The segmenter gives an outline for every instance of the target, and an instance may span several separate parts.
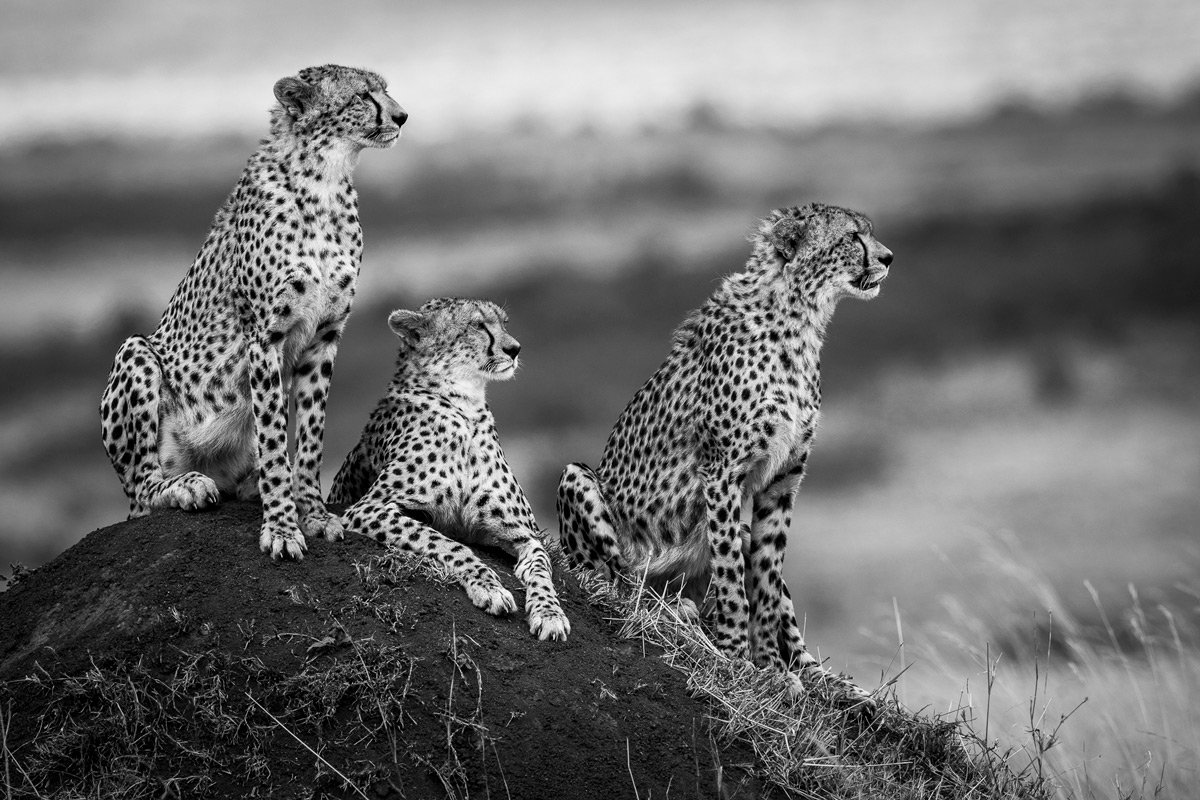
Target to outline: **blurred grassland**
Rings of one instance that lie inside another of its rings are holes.
[[[395,348],[383,321],[391,308],[418,304],[434,294],[485,295],[507,304],[526,356],[519,380],[490,392],[502,435],[544,526],[553,528],[553,484],[567,460],[596,461],[612,421],[666,352],[670,331],[746,258],[745,232],[773,206],[818,200],[856,207],[874,217],[879,237],[898,254],[894,273],[877,302],[843,304],[831,327],[824,360],[825,422],[803,492],[788,563],[793,587],[836,652],[870,649],[842,621],[886,612],[894,593],[921,614],[956,584],[941,555],[970,557],[972,530],[1011,530],[1078,587],[1082,577],[1119,578],[1129,571],[1168,591],[1193,560],[1200,464],[1189,448],[1200,434],[1197,307],[1200,303],[1200,100],[1157,111],[1111,96],[1059,114],[1040,114],[1014,106],[977,125],[941,128],[835,127],[799,133],[739,128],[699,106],[685,134],[648,130],[636,136],[550,135],[532,126],[501,136],[429,144],[407,136],[394,151],[365,154],[358,172],[367,249],[357,305],[339,355],[326,440],[326,473],[334,471],[387,380]],[[0,366],[8,378],[0,389],[1,561],[42,562],[92,528],[123,516],[123,499],[100,448],[95,407],[115,348],[128,334],[150,330],[255,143],[251,139],[38,144],[0,152],[0,261],[7,290],[0,299]],[[875,585],[872,594],[843,590],[846,585]]]
[[[686,134],[646,131],[629,137],[551,135],[531,127],[505,136],[436,143],[406,137],[394,151],[365,154],[358,173],[367,248],[357,304],[338,358],[326,437],[326,485],[386,383],[395,351],[385,314],[441,293],[486,296],[506,304],[524,352],[519,378],[489,392],[505,448],[545,527],[554,530],[553,489],[563,463],[597,460],[613,419],[667,352],[670,331],[746,256],[745,232],[773,206],[819,200],[855,207],[873,216],[879,238],[897,254],[893,272],[877,301],[840,306],[823,352],[824,418],[789,544],[787,577],[813,646],[868,685],[916,661],[902,685],[911,705],[955,706],[955,687],[968,675],[976,686],[969,708],[980,719],[980,681],[993,676],[991,731],[1028,748],[1030,687],[1055,696],[1048,720],[1079,693],[1096,695],[1065,728],[1073,747],[1057,765],[1075,796],[1113,796],[1111,775],[1146,776],[1152,793],[1157,759],[1142,767],[1143,750],[1183,765],[1182,787],[1195,772],[1196,606],[1200,503],[1200,103],[1195,98],[1163,112],[1111,97],[1058,115],[1011,108],[978,125],[936,129],[830,128],[802,133],[739,129],[698,107]],[[94,528],[124,517],[124,500],[99,443],[96,407],[113,352],[124,337],[151,329],[255,143],[248,139],[40,144],[0,153],[0,508],[0,563],[41,564]],[[1043,652],[1053,654],[1052,676],[1028,674]],[[993,556],[996,536],[1009,543],[1009,557]]]
[[[944,622],[934,623],[897,613],[890,641],[895,655],[888,672],[896,675],[895,691],[902,704],[943,718],[964,720],[1015,771],[1046,778],[1060,798],[1191,798],[1200,777],[1200,631],[1197,627],[1196,584],[1193,579],[1182,605],[1169,605],[1146,598],[1132,583],[1120,598],[1104,603],[1089,583],[1090,606],[1083,615],[1074,613],[1063,600],[1061,582],[1012,537],[997,536],[981,541],[981,559],[991,570],[992,597],[985,602],[965,594],[946,601],[949,612]]]

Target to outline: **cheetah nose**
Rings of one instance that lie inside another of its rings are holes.
[[[893,253],[889,250],[885,250],[878,257],[878,261],[885,266],[890,266],[893,260]]]
[[[397,127],[401,127],[407,120],[409,115],[405,111],[401,110],[397,113],[392,115],[392,120],[396,123]]]
[[[521,351],[521,345],[515,342],[511,344],[503,347],[503,352],[511,358],[515,359]]]

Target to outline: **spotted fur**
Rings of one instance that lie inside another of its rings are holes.
[[[408,115],[388,94],[382,77],[364,70],[330,65],[308,68],[275,83],[270,133],[250,160],[152,335],[130,337],[118,350],[100,406],[103,441],[129,501],[131,518],[161,507],[203,508],[225,496],[262,497],[264,514],[259,546],[274,557],[301,558],[307,547],[303,535],[341,539],[342,525],[324,509],[319,482],[326,400],[338,342],[350,311],[361,259],[362,237],[352,176],[361,150],[393,146]],[[290,401],[296,404],[295,469],[288,454],[287,434]]]
[[[563,547],[573,567],[646,578],[657,587],[680,589],[688,600],[708,595],[716,644],[724,651],[780,672],[790,672],[795,690],[800,690],[799,673],[821,670],[806,648],[782,574],[785,547],[793,507],[817,425],[820,401],[820,350],[827,323],[841,297],[874,298],[893,258],[891,252],[874,238],[872,224],[861,214],[831,206],[817,204],[774,211],[751,238],[754,249],[744,271],[726,277],[710,300],[689,315],[676,332],[669,356],[655,374],[640,388],[613,427],[597,470],[580,463],[567,465],[558,485],[557,508]]]
[[[517,558],[515,573],[526,588],[526,610],[531,632],[541,639],[565,639],[571,627],[559,604],[551,578],[551,566],[530,505],[504,457],[485,396],[487,382],[510,379],[517,369],[520,344],[506,331],[507,314],[492,302],[437,298],[415,311],[397,310],[388,318],[391,329],[402,339],[394,375],[384,397],[372,413],[361,438],[336,475],[328,502],[352,504],[343,517],[345,527],[398,549],[437,560],[463,585],[473,603],[492,615],[515,611],[516,603],[497,577],[464,543],[500,547]]]

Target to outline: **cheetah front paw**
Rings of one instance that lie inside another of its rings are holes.
[[[749,645],[745,637],[740,639],[734,638],[722,638],[720,630],[715,630],[712,637],[717,649],[725,656],[731,659],[739,659],[747,661],[753,664],[754,662],[751,656]]]
[[[265,553],[269,553],[273,559],[290,558],[298,561],[302,559],[307,547],[305,540],[298,529],[264,523],[261,530],[260,539],[260,549]]]
[[[565,641],[571,629],[570,623],[564,612],[559,607],[547,607],[531,611],[528,617],[531,633],[537,636],[542,641],[550,640]]]
[[[320,536],[329,541],[341,541],[344,537],[345,524],[339,517],[330,513],[323,507],[316,507],[300,513],[300,527],[306,537],[311,538]]]
[[[204,474],[192,471],[165,480],[154,506],[161,508],[175,507],[190,511],[204,508],[219,503],[220,493],[214,480]]]
[[[835,688],[836,698],[841,705],[858,709],[868,714],[873,714],[878,707],[878,702],[872,694],[846,678],[839,675],[828,674],[829,683]]]
[[[499,616],[515,611],[517,606],[513,595],[499,583],[498,579],[494,575],[470,580],[465,583],[465,588],[469,598],[474,605],[490,614]]]
[[[820,665],[816,665],[794,672],[786,673],[786,677],[796,688],[789,687],[790,694],[795,697],[803,693],[805,680],[818,684],[824,684],[831,693],[836,703],[844,707],[857,708],[868,714],[872,714],[879,704],[873,695],[842,675],[834,673]],[[800,672],[805,676],[802,680]]]

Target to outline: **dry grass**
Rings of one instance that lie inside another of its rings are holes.
[[[919,716],[903,709],[897,700],[892,681],[873,692],[879,707],[872,714],[852,702],[832,683],[808,686],[804,695],[793,700],[783,679],[720,653],[702,627],[681,617],[673,602],[637,586],[620,588],[591,575],[579,576],[591,597],[620,627],[623,635],[662,650],[662,657],[687,677],[689,691],[707,700],[720,737],[745,739],[754,749],[757,763],[751,768],[777,788],[798,797],[947,798],[1046,798],[1053,790],[1036,764],[1017,770],[1010,764],[1012,754],[978,736],[957,710],[948,715]]]
[[[1200,777],[1200,637],[1193,621],[1200,606],[1182,610],[1144,601],[1130,584],[1128,606],[1111,617],[1091,585],[1097,625],[1070,612],[1051,582],[1010,542],[993,542],[986,555],[989,571],[1010,581],[974,609],[962,601],[950,601],[953,624],[932,631],[903,623],[897,609],[896,634],[910,664],[873,693],[881,708],[869,722],[840,703],[831,686],[813,686],[799,702],[790,701],[782,681],[720,653],[702,628],[680,617],[673,603],[649,591],[622,591],[594,577],[582,577],[595,602],[606,610],[625,635],[661,649],[665,660],[686,675],[690,690],[706,698],[724,736],[745,738],[756,749],[759,773],[775,785],[802,797],[1051,797],[1080,800],[1194,796]],[[917,714],[903,708],[898,696],[929,703]],[[1181,585],[1179,589],[1200,601],[1200,590]],[[905,626],[915,633],[905,642]]]
[[[1200,774],[1200,636],[1194,624],[1197,607],[1174,609],[1162,603],[1146,603],[1134,585],[1128,586],[1128,602],[1116,615],[1104,607],[1092,586],[1093,609],[1086,619],[1069,609],[1056,588],[1013,540],[990,543],[985,556],[991,574],[1005,579],[978,607],[960,600],[951,603],[951,625],[915,631],[907,646],[915,666],[898,680],[907,695],[937,707],[951,707],[978,738],[1007,753],[1007,762],[1013,769],[1036,774],[1058,797],[1081,800],[1195,796]],[[1175,587],[1200,600],[1200,593],[1190,586]]]
[[[992,550],[989,568],[1012,579],[1011,590],[979,610],[958,603],[952,625],[933,631],[896,621],[911,638],[903,644],[911,666],[874,691],[878,711],[866,715],[832,684],[812,685],[794,700],[781,679],[719,653],[702,627],[680,617],[674,604],[653,593],[622,591],[593,577],[580,577],[593,602],[631,638],[684,674],[690,691],[708,701],[714,755],[732,738],[750,743],[756,762],[748,767],[776,790],[801,798],[1061,798],[1075,800],[1193,796],[1200,772],[1200,665],[1193,611],[1146,602],[1132,586],[1126,608],[1112,615],[1096,599],[1096,625],[1069,612],[1049,581],[1011,547]],[[152,662],[94,663],[82,674],[63,676],[42,671],[0,687],[0,766],[7,798],[202,796],[223,779],[269,786],[282,748],[304,753],[313,789],[363,795],[366,786],[391,779],[403,765],[413,660],[401,650],[350,636],[338,618],[371,616],[396,632],[404,630],[404,610],[386,599],[389,588],[413,573],[444,580],[418,562],[386,557],[355,565],[365,593],[328,616],[325,635],[244,632],[246,643],[304,640],[306,657],[297,670],[279,673],[248,653],[183,652],[167,670]],[[465,638],[452,628],[441,653],[451,666],[448,697],[436,713],[445,730],[444,746],[413,759],[437,776],[447,797],[466,797],[476,765],[500,756],[483,720],[483,687]],[[48,698],[31,745],[12,747],[13,703],[31,692]],[[384,757],[371,763],[354,759],[355,744],[370,740]],[[205,624],[167,611],[181,638]],[[897,699],[900,691],[915,703],[930,702],[920,713],[909,712]],[[298,587],[292,600],[309,604],[304,587]],[[630,790],[638,795],[638,776],[630,770]],[[1199,602],[1200,591],[1180,586]]]
[[[206,795],[221,776],[250,785],[269,785],[288,776],[272,776],[283,734],[310,754],[309,763],[315,763],[314,787],[336,788],[362,796],[365,764],[356,764],[351,776],[334,767],[323,750],[350,751],[352,742],[375,736],[395,742],[394,733],[403,715],[412,663],[402,652],[367,641],[345,641],[356,657],[318,664],[312,659],[293,675],[268,669],[260,659],[207,652],[181,654],[183,659],[169,672],[143,660],[134,663],[96,664],[82,675],[53,676],[44,669],[4,687],[4,693],[38,693],[48,699],[37,736],[20,756],[4,748],[5,767],[22,778],[7,784],[30,796],[51,798],[85,796],[136,798]]]
[[[457,752],[469,739],[482,747],[490,743],[481,721],[481,684],[470,708],[454,695],[471,667],[470,658],[457,655],[457,636],[447,645],[447,656],[454,664],[448,705],[443,710],[447,733],[442,763],[409,751],[403,728],[412,723],[410,693],[416,660],[402,648],[351,636],[338,617],[372,616],[396,632],[403,626],[403,610],[388,598],[388,589],[417,571],[439,580],[437,573],[385,556],[355,566],[365,590],[332,613],[302,584],[288,591],[293,602],[310,607],[329,623],[326,635],[292,632],[257,633],[252,625],[240,629],[245,639],[239,655],[217,647],[188,647],[190,633],[206,635],[206,625],[171,607],[162,616],[177,638],[173,656],[113,662],[94,659],[83,674],[54,674],[39,665],[33,674],[0,684],[0,761],[7,798],[121,797],[127,799],[222,795],[232,786],[254,786],[268,796],[301,778],[313,798],[331,792],[366,798],[364,787],[386,783],[399,792],[395,777],[411,769],[410,762],[424,763],[446,783],[448,797],[467,796],[464,771]],[[42,703],[35,736],[22,748],[10,747],[9,730],[16,697],[37,697]],[[295,669],[273,669],[254,653],[275,642],[307,644]]]

